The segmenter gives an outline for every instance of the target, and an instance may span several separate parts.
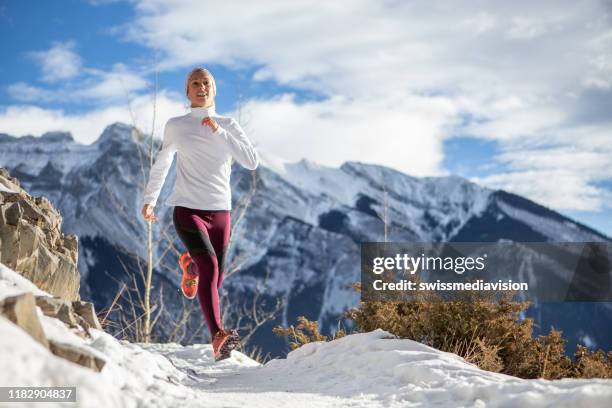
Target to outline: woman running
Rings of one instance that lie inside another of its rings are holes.
[[[218,292],[223,280],[226,251],[230,237],[230,221],[231,199],[230,178],[232,158],[249,170],[254,170],[258,165],[258,154],[240,126],[234,119],[216,114],[214,101],[216,94],[215,80],[209,71],[203,68],[195,68],[188,74],[185,84],[186,95],[191,103],[191,113],[169,119],[165,126],[162,147],[150,172],[150,177],[144,193],[143,217],[150,222],[155,222],[154,208],[175,154],[177,154],[176,177],[175,186],[166,204],[174,206],[173,221],[178,235],[188,250],[179,257],[179,264],[182,271],[181,289],[187,298],[192,299],[197,295],[211,334],[214,356],[217,361],[229,357],[232,349],[237,345],[239,339],[236,331],[225,330],[222,326]]]

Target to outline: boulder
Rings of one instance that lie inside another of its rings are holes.
[[[102,331],[101,325],[96,315],[94,306],[91,302],[77,301],[70,302],[58,297],[38,296],[36,299],[36,305],[40,307],[43,313],[47,316],[59,319],[71,328],[79,329],[75,332],[82,337],[90,336],[89,329],[94,328]]]
[[[37,314],[36,306],[39,306],[45,315],[54,316],[71,325],[77,326],[76,320],[80,319],[85,322],[80,316],[73,313],[72,304],[62,299],[40,296],[35,298],[30,292],[19,295],[5,298],[0,304],[0,314],[8,319],[28,333],[34,339],[57,356],[99,372],[105,366],[105,361],[86,350],[72,345],[61,343],[47,339]],[[93,305],[89,306],[79,304],[80,310],[86,310],[85,314],[93,312]]]
[[[77,269],[78,255],[78,243],[76,235],[64,235],[61,231],[62,217],[46,197],[33,197],[19,187],[19,182],[10,176],[5,169],[0,168],[0,182],[5,188],[0,190],[0,262],[29,279],[41,289],[70,301],[79,301],[80,276]]]
[[[91,302],[77,301],[73,301],[72,304],[75,313],[85,321],[87,325],[86,329],[93,328],[100,330],[102,330],[102,328],[98,318],[95,312],[94,306]]]
[[[50,351],[57,356],[65,359],[98,372],[102,370],[106,362],[88,351],[69,344],[61,343],[51,340],[50,343]]]
[[[49,344],[44,333],[43,329],[37,314],[36,307],[36,303],[34,297],[31,293],[26,293],[21,295],[5,298],[0,304],[0,313],[29,334],[33,338],[48,349]]]
[[[7,169],[0,167],[0,183],[1,183],[7,188],[11,190],[16,191],[20,190],[20,183],[18,179],[14,177],[11,177]]]
[[[78,322],[73,310],[71,303],[63,299],[57,297],[39,296],[36,299],[36,305],[40,307],[43,312],[46,316],[57,318],[63,322],[68,326],[72,328],[78,328]]]

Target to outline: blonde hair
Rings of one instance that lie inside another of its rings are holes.
[[[194,73],[200,72],[208,75],[211,81],[211,86],[214,96],[216,96],[216,83],[214,77],[211,73],[211,72],[204,68],[200,67],[195,67],[197,68],[192,69],[187,76],[185,82],[185,93],[186,97],[188,95],[189,83],[191,78]]]

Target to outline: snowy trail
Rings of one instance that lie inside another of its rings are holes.
[[[525,380],[481,370],[453,354],[442,352],[413,341],[397,339],[382,330],[352,335],[327,343],[310,343],[292,352],[284,359],[273,360],[262,366],[241,353],[234,351],[230,359],[217,363],[213,361],[211,345],[135,344],[118,340],[103,331],[92,330],[92,339],[78,337],[60,321],[43,315],[39,308],[38,314],[47,338],[75,346],[95,354],[106,361],[104,369],[98,373],[56,357],[10,321],[0,316],[0,386],[77,386],[77,404],[54,404],[58,406],[101,407],[275,407],[476,407],[584,407],[595,408],[612,406],[612,380]],[[25,292],[45,295],[31,283],[0,263],[0,299]],[[52,407],[54,403],[40,403],[40,407]],[[1,408],[15,405],[0,403]],[[24,407],[37,405],[20,403]]]
[[[437,406],[452,407],[609,407],[612,400],[612,381],[606,380],[525,380],[481,370],[453,354],[442,352],[412,341],[396,339],[381,329],[373,332],[354,335],[328,343],[309,344],[289,354],[287,359],[274,360],[263,366],[258,366],[237,352],[229,361],[213,364],[209,346],[176,347],[168,348],[164,345],[145,346],[150,350],[163,354],[179,368],[191,370],[196,379],[192,386],[206,395],[207,406],[258,407],[269,406],[290,406],[411,407]]]
[[[280,372],[261,365],[239,352],[233,352],[232,358],[221,362],[213,362],[211,345],[199,345],[187,346],[158,344],[148,345],[138,344],[149,351],[159,353],[168,358],[174,366],[188,376],[184,384],[200,393],[198,401],[192,401],[195,405],[205,403],[207,407],[371,407],[388,406],[377,402],[375,396],[357,395],[340,396],[333,393],[321,393],[313,390],[311,382],[305,387],[294,387],[303,380],[293,375],[279,377]],[[331,379],[331,385],[338,385],[338,381]]]

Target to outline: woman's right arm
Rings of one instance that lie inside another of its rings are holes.
[[[152,209],[155,206],[173,159],[176,152],[176,147],[174,134],[172,130],[171,121],[167,121],[164,132],[162,148],[158,153],[156,157],[155,162],[150,171],[149,180],[145,189],[143,197],[144,204],[142,212],[146,220],[147,216],[146,213],[150,213],[153,218]],[[147,206],[152,210],[146,210]]]

